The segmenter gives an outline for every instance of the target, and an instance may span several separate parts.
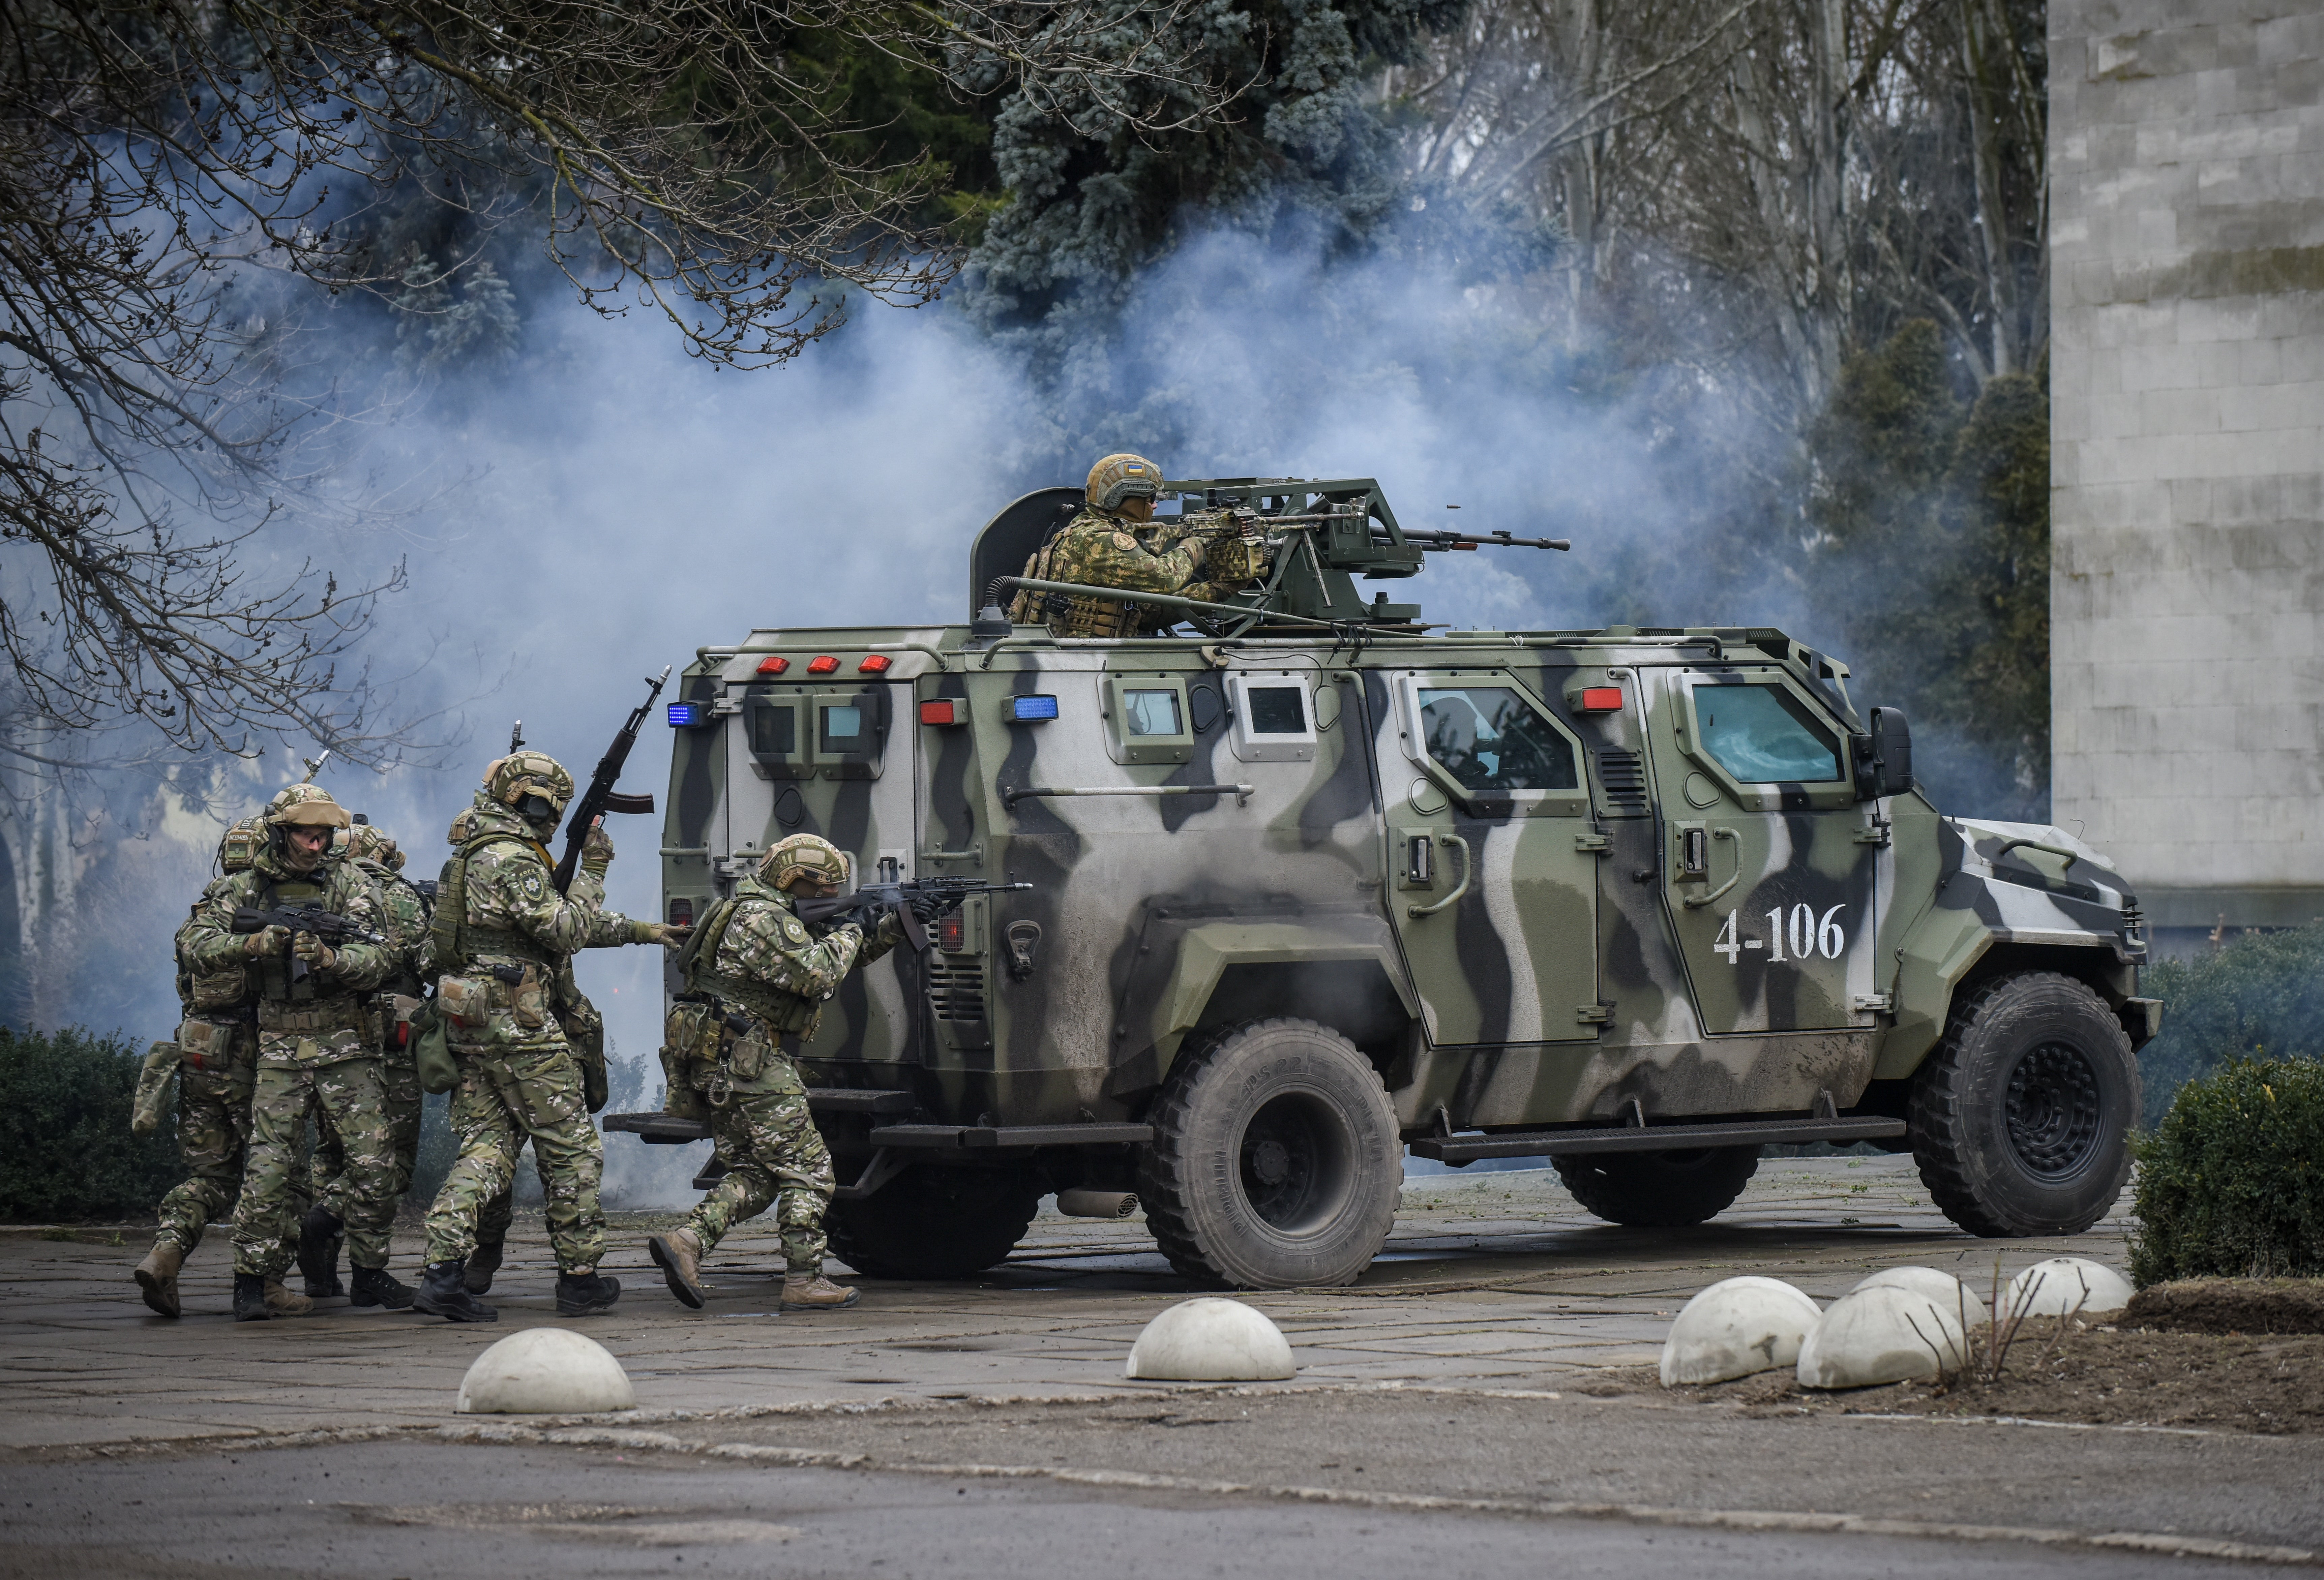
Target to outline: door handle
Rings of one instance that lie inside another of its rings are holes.
[[[1464,838],[1452,834],[1437,835],[1438,842],[1458,851],[1462,859],[1462,871],[1459,882],[1443,899],[1427,905],[1414,905],[1407,907],[1409,916],[1416,918],[1425,917],[1440,912],[1455,904],[1467,892],[1473,874],[1474,864],[1472,851]]]
[[[1741,877],[1741,859],[1738,841],[1737,845],[1735,870],[1727,881],[1710,892],[1700,896],[1682,896],[1684,905],[1690,908],[1698,908],[1711,905],[1725,895],[1736,886]],[[1738,841],[1738,832],[1731,827],[1713,826],[1708,831],[1711,841]]]

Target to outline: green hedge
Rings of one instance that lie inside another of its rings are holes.
[[[2145,970],[2141,991],[2166,1003],[2162,1034],[2139,1054],[2149,1128],[2158,1125],[2185,1082],[2209,1075],[2235,1060],[2258,1056],[2324,1058],[2324,921],[2301,928],[2265,933],[2251,932],[2193,960],[2163,961]]]
[[[2185,1085],[2158,1129],[2138,1139],[2135,1211],[2140,1225],[2131,1246],[2132,1278],[2141,1287],[2165,1280],[2207,1277],[2324,1277],[2324,1061],[2236,1060],[2209,1077]]]
[[[144,1049],[113,1036],[98,1037],[79,1027],[42,1034],[0,1026],[0,1221],[41,1222],[150,1217],[162,1195],[184,1177],[172,1126],[140,1139],[130,1132],[132,1105]]]

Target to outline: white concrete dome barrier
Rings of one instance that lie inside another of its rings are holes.
[[[1726,1279],[1702,1291],[1688,1302],[1674,1322],[1661,1355],[1660,1377],[1663,1387],[1726,1381],[1795,1364],[1803,1341],[1821,1321],[1821,1313],[1812,1300],[1796,1288],[1779,1280],[1749,1275]]]
[[[2100,1263],[2083,1258],[2058,1257],[2037,1263],[2022,1271],[2008,1285],[2003,1298],[2005,1320],[2021,1315],[2038,1318],[2061,1316],[2079,1307],[2079,1316],[2094,1317],[2120,1313],[2127,1305],[2134,1292],[2131,1284],[2117,1272]]]
[[[464,1377],[455,1407],[456,1413],[573,1414],[630,1410],[637,1406],[632,1388],[620,1362],[598,1343],[580,1334],[561,1328],[536,1327],[515,1332],[493,1344],[479,1355]]]
[[[1966,1364],[1964,1334],[1957,1314],[1919,1292],[1893,1286],[1878,1286],[1852,1292],[1831,1306],[1801,1347],[1797,1375],[1803,1387],[1840,1389],[1934,1377]]]
[[[1256,1381],[1289,1379],[1296,1369],[1289,1343],[1268,1317],[1240,1301],[1204,1296],[1176,1304],[1151,1320],[1135,1341],[1124,1373],[1130,1379],[1186,1381]]]
[[[1923,1294],[1958,1317],[1965,1316],[1970,1327],[1983,1327],[1989,1319],[1986,1301],[1961,1280],[1939,1269],[1918,1266],[1904,1266],[1877,1271],[1855,1285],[1850,1293],[1869,1288],[1895,1287]]]

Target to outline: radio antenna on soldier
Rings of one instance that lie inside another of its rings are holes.
[[[319,756],[310,758],[301,758],[308,771],[300,783],[311,784],[315,782],[321,768],[332,754],[332,749],[326,749]]]
[[[523,749],[525,745],[521,719],[518,718],[512,724],[510,739],[509,754],[513,755]]]

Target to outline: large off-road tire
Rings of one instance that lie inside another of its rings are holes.
[[[1350,1283],[1368,1266],[1392,1228],[1402,1180],[1402,1147],[1396,1116],[1376,1070],[1344,1036],[1305,1019],[1268,1019],[1231,1026],[1181,1052],[1149,1114],[1157,1139],[1140,1151],[1139,1193],[1156,1239],[1177,1272],[1204,1285],[1252,1288],[1333,1286]]]
[[[1004,1260],[1024,1235],[1037,1210],[1043,1188],[1039,1180],[1001,1171],[938,1168],[923,1165],[908,1169],[862,1201],[834,1202],[825,1218],[831,1252],[860,1274],[885,1279],[944,1280],[964,1278]]]
[[[1945,1039],[1915,1075],[1909,1119],[1913,1150],[1922,1177],[1940,1209],[1960,1227],[1983,1237],[2007,1237],[2079,1233],[2103,1217],[2119,1197],[2131,1168],[2129,1137],[2141,1109],[2140,1079],[2132,1046],[2118,1019],[2094,988],[2063,974],[2035,970],[1984,982],[1956,1005]]]
[[[1563,1183],[1586,1210],[1606,1221],[1630,1226],[1687,1226],[1708,1220],[1733,1203],[1753,1176],[1759,1162],[1759,1148],[1748,1146],[1681,1151],[1554,1156],[1553,1162]]]

